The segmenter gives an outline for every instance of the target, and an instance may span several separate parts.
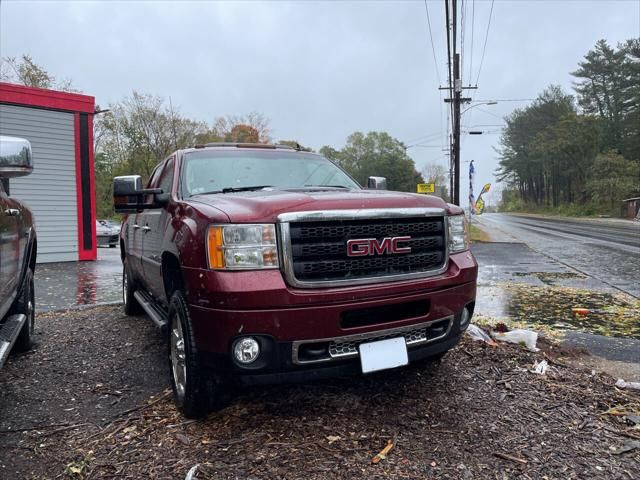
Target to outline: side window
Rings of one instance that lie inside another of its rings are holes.
[[[158,187],[162,189],[164,193],[170,193],[173,181],[174,159],[173,157],[167,161],[164,168],[159,180]]]
[[[151,175],[147,185],[147,188],[154,188],[155,185],[157,185],[159,176],[163,169],[161,168],[163,164],[158,164],[154,169]]]
[[[164,170],[164,166],[167,162],[163,162],[156,166],[151,175],[146,188],[157,188],[161,175]],[[153,195],[145,195],[144,202],[146,204],[152,204],[154,199]]]

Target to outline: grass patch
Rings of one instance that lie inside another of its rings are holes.
[[[502,204],[500,212],[519,213],[529,213],[553,216],[578,217],[597,217],[604,216],[619,217],[620,213],[618,208],[612,208],[591,202],[583,203],[564,203],[555,207],[548,205],[542,205],[524,202],[519,199],[512,199]]]
[[[479,242],[486,243],[491,242],[491,239],[487,233],[477,226],[473,224],[471,224],[469,229],[470,237],[471,242]]]

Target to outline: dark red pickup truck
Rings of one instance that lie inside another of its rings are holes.
[[[171,376],[176,402],[186,416],[199,416],[212,407],[227,381],[249,384],[313,379],[333,375],[374,371],[398,367],[415,360],[440,357],[458,342],[473,313],[476,290],[477,263],[469,250],[463,210],[436,197],[363,188],[337,166],[320,155],[274,145],[212,144],[177,151],[156,167],[145,189],[139,176],[117,177],[114,181],[114,201],[117,212],[128,213],[119,236],[123,267],[123,296],[125,312],[132,315],[143,309],[159,327],[167,327]],[[372,177],[378,188],[384,179]]]

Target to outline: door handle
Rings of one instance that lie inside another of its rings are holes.
[[[141,227],[144,232],[146,233],[150,231],[151,229],[150,227],[146,226],[142,227]]]
[[[8,216],[16,217],[20,215],[20,210],[11,208],[5,210],[5,214]]]
[[[137,230],[138,229],[142,228],[139,226],[140,225],[134,224],[132,227]]]

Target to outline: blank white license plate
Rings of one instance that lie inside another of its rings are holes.
[[[404,337],[399,337],[367,343],[359,344],[362,372],[366,373],[393,368],[409,364],[406,344]]]

